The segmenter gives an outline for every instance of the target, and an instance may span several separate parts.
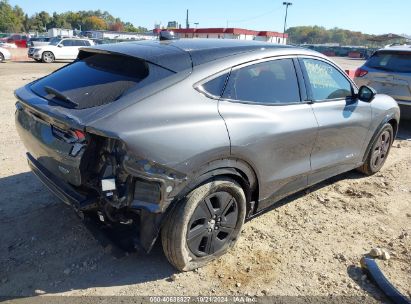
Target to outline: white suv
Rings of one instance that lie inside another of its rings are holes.
[[[51,63],[57,60],[72,60],[76,59],[80,48],[83,47],[94,45],[93,41],[88,39],[70,38],[53,38],[48,45],[30,48],[28,52],[28,56],[33,59],[37,61],[41,61],[47,63]]]

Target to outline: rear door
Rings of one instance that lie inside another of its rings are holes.
[[[289,57],[281,57],[279,58],[255,62],[233,68],[221,100],[219,102],[219,110],[226,123],[231,142],[231,152],[234,158],[238,158],[246,161],[255,169],[259,180],[260,198],[258,210],[264,209],[275,201],[289,194],[307,186],[307,177],[311,169],[310,164],[310,156],[315,140],[317,132],[317,123],[310,105],[301,101],[305,99],[305,88],[298,82],[302,77],[297,61]]]
[[[333,64],[323,59],[308,57],[305,58],[301,57],[300,63],[304,73],[304,77],[306,81],[309,98],[312,102],[312,108],[319,126],[318,133],[314,148],[311,155],[311,160],[312,172],[309,178],[310,185],[354,168],[362,162],[365,140],[369,130],[371,122],[371,104],[361,101],[356,98],[357,89],[343,72]]]

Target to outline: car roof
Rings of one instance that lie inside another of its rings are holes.
[[[265,49],[276,49],[280,50],[289,49],[295,49],[295,47],[270,43],[255,41],[248,41],[229,39],[182,39],[180,40],[154,41],[137,41],[95,46],[81,49],[79,59],[83,56],[82,52],[99,52],[116,53],[143,59],[152,63],[162,66],[175,72],[179,72],[206,63],[222,58]]]
[[[65,37],[63,38],[58,38],[63,40],[64,39],[79,40],[91,40],[87,38],[70,37]]]
[[[411,45],[404,45],[400,46],[393,46],[385,48],[378,50],[378,52],[382,51],[392,51],[407,52],[411,52]]]
[[[237,55],[243,53],[257,51],[263,49],[285,49],[292,48],[289,46],[276,44],[257,41],[252,41],[229,39],[184,39],[182,40],[174,40],[163,42],[164,43],[181,49],[187,52],[189,52],[194,66],[209,62],[217,59]]]

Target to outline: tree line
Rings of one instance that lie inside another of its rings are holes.
[[[288,35],[289,34],[291,42],[295,44],[305,44],[303,43],[312,44],[337,43],[341,45],[348,45],[363,46],[372,44],[368,39],[374,36],[373,35],[365,34],[361,32],[346,30],[338,28],[328,29],[318,26],[300,26],[296,27],[292,27],[287,30]]]
[[[125,22],[120,19],[113,16],[106,11],[97,10],[81,11],[70,11],[59,14],[55,12],[51,15],[48,12],[42,11],[29,17],[20,6],[13,6],[9,4],[8,0],[0,0],[0,32],[8,32],[12,33],[19,32],[44,32],[51,28],[59,28],[84,30],[107,30],[133,32],[146,32],[147,28],[136,26],[129,22]]]

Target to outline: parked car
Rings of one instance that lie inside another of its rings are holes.
[[[0,63],[3,62],[10,60],[11,60],[11,54],[9,50],[5,48],[0,47]]]
[[[200,267],[225,253],[238,239],[244,221],[256,216],[271,207],[282,198],[331,177],[356,168],[368,176],[380,170],[387,158],[398,128],[400,114],[397,103],[389,96],[376,94],[372,89],[365,86],[358,88],[338,66],[323,55],[310,50],[252,41],[196,39],[113,44],[81,49],[77,60],[45,77],[16,90],[16,127],[27,150],[28,162],[34,173],[61,199],[72,206],[82,216],[93,216],[110,225],[132,225],[139,228],[138,244],[149,252],[160,233],[166,258],[179,270],[186,271]]]
[[[18,47],[23,48],[27,48],[27,42],[30,37],[30,35],[24,34],[14,34],[8,37],[7,37],[5,42],[14,44]]]
[[[358,69],[355,74],[355,81],[359,86],[364,85],[373,87],[377,92],[389,95],[397,101],[401,108],[402,118],[411,119],[411,46],[393,46],[387,48],[381,49],[374,53],[363,66]]]
[[[0,41],[0,47],[9,49],[13,48],[13,49],[18,47],[13,43],[8,43]]]
[[[51,42],[49,41],[53,38],[47,37],[32,37],[34,38],[30,38],[28,42],[28,47],[36,47],[40,46],[47,45]]]
[[[74,60],[77,56],[81,47],[90,46],[95,44],[89,39],[71,38],[53,38],[48,45],[39,46],[29,48],[28,53],[28,57],[33,59],[37,61],[41,61],[47,63],[51,63],[57,60]]]

